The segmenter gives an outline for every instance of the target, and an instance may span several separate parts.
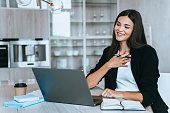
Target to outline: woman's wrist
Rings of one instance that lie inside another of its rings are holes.
[[[119,91],[115,91],[115,93],[119,95],[119,99],[120,98],[124,99],[124,92]]]
[[[111,69],[111,67],[108,61],[107,63],[104,64],[106,65],[104,65],[106,69],[109,69],[107,70]]]

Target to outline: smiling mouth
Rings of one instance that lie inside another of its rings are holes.
[[[119,33],[117,33],[117,36],[122,37],[120,36],[125,36],[125,34]]]

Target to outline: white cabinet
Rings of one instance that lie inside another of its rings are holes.
[[[65,23],[60,22],[60,23],[55,21],[61,21],[61,19],[55,18],[54,17],[52,13],[51,18],[51,51],[52,49],[51,58],[51,63],[53,68],[64,68],[75,69],[84,70],[86,75],[86,73],[88,73],[91,68],[93,68],[102,54],[104,48],[110,45],[111,41],[112,33],[115,19],[117,15],[117,0],[72,0],[71,3],[71,9],[66,9],[63,11],[65,14],[69,14],[69,17],[66,16],[62,18]],[[56,33],[62,30],[65,31],[66,34],[68,30],[70,31],[70,35],[65,36],[60,34]],[[66,17],[69,20],[65,21]],[[64,29],[62,25],[66,26]],[[58,29],[61,28],[63,29]],[[56,34],[58,35],[53,35]]]

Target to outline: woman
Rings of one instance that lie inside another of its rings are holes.
[[[94,87],[100,82],[102,78],[105,78],[105,91],[101,95],[105,97],[123,98],[129,100],[140,101],[145,108],[150,108],[155,113],[168,113],[167,110],[168,108],[160,96],[157,87],[157,82],[159,77],[158,62],[158,58],[155,49],[148,45],[147,44],[143,26],[142,19],[140,13],[135,10],[125,10],[120,13],[116,19],[113,32],[112,45],[104,49],[103,54],[101,58],[95,68],[91,70],[87,77],[87,82],[90,88]]]

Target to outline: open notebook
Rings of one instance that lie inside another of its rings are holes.
[[[137,111],[144,111],[145,109],[141,104],[139,101],[135,101],[125,100],[121,101],[117,99],[109,98],[103,98],[103,102],[101,104],[101,110],[130,110],[134,111],[132,110]]]

